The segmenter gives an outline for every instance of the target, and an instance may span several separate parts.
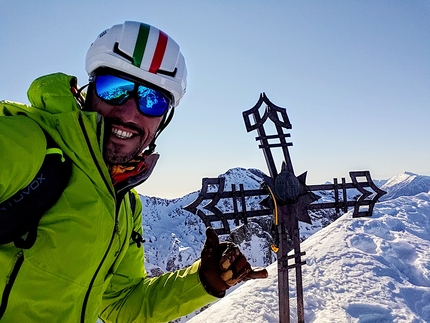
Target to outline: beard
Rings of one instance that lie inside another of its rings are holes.
[[[104,148],[104,152],[103,154],[104,160],[108,163],[113,165],[115,164],[119,165],[124,164],[128,162],[141,153],[143,149],[139,148],[137,148],[131,151],[127,152],[123,152],[121,148],[116,145],[112,144],[106,144]]]
[[[124,164],[128,162],[140,154],[143,150],[144,142],[144,133],[140,129],[132,128],[138,132],[138,134],[129,139],[125,139],[124,144],[119,143],[115,141],[115,136],[112,131],[112,123],[119,125],[123,125],[119,120],[115,120],[113,123],[112,120],[105,120],[105,129],[103,149],[103,156],[105,161],[109,164],[115,164],[119,165]],[[127,141],[134,144],[129,145],[129,147],[126,146]]]

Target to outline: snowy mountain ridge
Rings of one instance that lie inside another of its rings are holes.
[[[385,184],[380,188],[388,192],[381,200],[385,200],[392,199],[402,196],[412,196],[424,192],[428,192],[430,187],[430,176],[419,175],[409,172],[405,172],[389,179]]]
[[[301,224],[302,246],[307,264],[303,266],[305,301],[305,322],[430,322],[430,218],[430,177],[406,172],[386,181],[381,188],[388,192],[383,201],[375,206],[374,217],[353,219],[349,212],[333,223],[333,213],[322,214],[312,213],[313,225]],[[252,281],[242,284],[220,301],[193,318],[183,318],[180,322],[278,322],[277,275],[276,263],[270,265],[276,258],[268,246],[272,242],[267,230],[267,223],[255,223],[237,228],[232,236],[223,238],[236,240],[253,266],[268,266],[270,276],[267,280]],[[198,217],[181,208],[195,200],[198,191],[174,200],[166,200],[141,196],[144,207],[145,265],[149,273],[154,275],[186,266],[199,257],[204,240],[205,227]],[[236,168],[221,175],[225,177],[227,185],[243,183],[247,189],[259,187],[261,171]],[[290,286],[293,323],[295,312],[295,294],[293,281]]]
[[[198,192],[193,192],[181,198],[170,200],[152,197],[140,196],[143,204],[143,228],[145,241],[145,266],[149,274],[156,275],[164,272],[178,269],[189,265],[199,258],[205,238],[205,225],[199,217],[182,208],[194,201],[198,197]],[[267,233],[270,229],[271,218],[260,219],[255,223],[250,224],[246,229],[238,229],[229,239],[240,237],[245,240],[235,242],[240,244],[247,256],[251,259],[254,266],[265,266],[276,260],[270,250],[271,237]],[[253,169],[234,168],[219,176],[225,177],[226,188],[231,188],[232,184],[243,184],[245,189],[259,188],[262,179],[260,171]],[[232,209],[231,204],[225,203],[220,209]],[[227,236],[221,236],[220,240],[227,239]],[[255,250],[257,245],[261,246],[258,251]],[[254,255],[265,255],[260,258]],[[249,203],[256,203],[255,199]],[[250,230],[255,234],[250,234]]]

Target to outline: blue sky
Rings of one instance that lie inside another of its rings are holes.
[[[138,189],[142,194],[173,198],[200,189],[202,177],[215,177],[233,167],[258,168],[267,173],[264,158],[254,138],[256,134],[246,132],[241,113],[255,105],[261,92],[265,92],[273,103],[286,108],[292,125],[290,153],[296,175],[308,171],[308,184],[323,183],[337,177],[347,177],[350,170],[370,170],[374,179],[387,179],[405,171],[430,175],[430,10],[430,0],[401,1],[286,1],[222,0],[212,1],[182,0],[134,1],[130,0],[92,1],[12,1],[0,0],[0,98],[27,103],[26,92],[32,80],[42,75],[60,71],[77,76],[83,85],[87,80],[84,65],[85,54],[90,44],[102,30],[126,20],[136,20],[152,24],[172,36],[180,45],[188,66],[188,88],[172,123],[159,138],[157,148],[161,158],[151,178]]]

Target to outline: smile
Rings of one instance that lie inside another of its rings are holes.
[[[112,133],[117,137],[121,139],[127,139],[131,138],[134,134],[133,133],[118,129],[119,128],[112,127]]]

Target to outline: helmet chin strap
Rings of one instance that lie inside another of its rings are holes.
[[[155,142],[158,137],[161,133],[168,125],[171,121],[173,117],[174,113],[174,107],[172,107],[169,112],[165,114],[160,124],[154,137],[150,143],[147,148],[143,153],[144,156],[148,156],[152,154],[155,150],[156,146]]]
[[[81,87],[78,86],[76,77],[73,77],[70,82],[70,90],[73,95],[75,98],[76,102],[81,110],[83,110],[85,105],[86,99],[82,91],[90,85],[89,83]]]

